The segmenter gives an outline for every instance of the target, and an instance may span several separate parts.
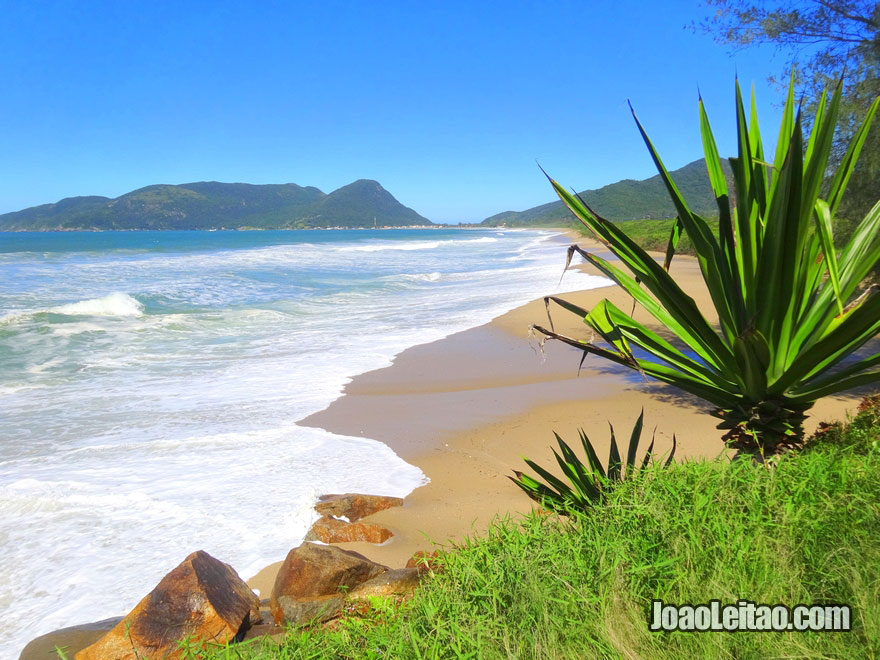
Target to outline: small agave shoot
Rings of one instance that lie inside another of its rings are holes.
[[[880,381],[880,353],[857,359],[852,355],[880,332],[880,286],[874,285],[859,293],[859,286],[880,257],[880,201],[863,219],[839,255],[833,246],[832,223],[880,100],[874,102],[835,173],[829,176],[829,159],[841,98],[840,84],[829,104],[826,92],[821,96],[808,141],[804,143],[801,113],[794,109],[793,87],[789,89],[773,162],[766,162],[753,97],[748,120],[737,81],[736,94],[738,157],[730,158],[734,187],[730,192],[702,100],[698,104],[706,163],[719,214],[717,238],[705,219],[689,209],[637,118],[637,125],[678,213],[662,267],[614,224],[551,179],[554,189],[571,211],[614,254],[633,275],[575,245],[569,247],[568,262],[576,252],[627,291],[649,313],[697,356],[691,357],[605,299],[589,311],[555,297],[549,299],[581,317],[608,344],[608,348],[556,333],[553,328],[533,327],[545,335],[673,385],[715,405],[728,445],[760,457],[803,443],[805,415],[818,398]],[[720,330],[713,327],[667,272],[682,231],[688,234],[719,320]],[[633,346],[649,353],[649,358],[635,357]]]
[[[611,435],[607,472],[602,466],[591,442],[583,430],[578,431],[586,457],[585,464],[562,438],[554,432],[562,455],[553,450],[557,461],[570,486],[536,463],[526,458],[523,459],[533,470],[546,480],[546,484],[516,470],[513,477],[508,477],[530,497],[545,507],[564,514],[573,509],[582,511],[601,502],[605,494],[617,483],[632,477],[647,467],[652,457],[654,436],[640,465],[636,468],[636,456],[643,426],[643,409],[632,431],[627,451],[625,472],[613,429],[610,423]],[[673,435],[673,447],[664,465],[665,468],[672,462],[676,448],[676,439]]]

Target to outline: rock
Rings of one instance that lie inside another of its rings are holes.
[[[315,622],[323,622],[337,617],[340,613],[345,602],[346,596],[341,594],[321,596],[299,599],[288,596],[279,596],[277,603],[277,607],[284,622],[295,625],[304,625]]]
[[[263,623],[252,626],[247,632],[244,637],[245,641],[250,639],[261,638],[280,645],[284,640],[286,636],[286,628],[276,625],[270,621],[267,623]]]
[[[131,612],[100,640],[76,654],[76,660],[145,660],[155,658],[180,658],[182,651],[177,649],[178,641],[188,638],[204,642],[224,643],[230,641],[239,641],[250,626],[260,622],[259,600],[230,566],[212,557],[202,550],[189,555],[185,560],[162,579],[152,592],[139,602]]]
[[[350,599],[363,599],[373,596],[383,597],[398,596],[402,597],[411,595],[420,582],[421,572],[415,568],[401,568],[387,571],[360,585],[350,592]]]
[[[270,599],[270,610],[275,623],[279,625],[283,622],[301,624],[316,620],[326,620],[335,616],[344,602],[345,594],[361,584],[389,570],[386,566],[375,563],[355,552],[343,550],[334,546],[325,546],[307,542],[290,551],[279,570]]]
[[[416,551],[406,563],[406,568],[415,568],[421,573],[431,571],[436,572],[442,569],[438,561],[440,554],[438,550],[431,553],[424,551]]]
[[[316,511],[322,515],[347,518],[352,523],[379,511],[398,506],[402,506],[403,499],[394,497],[358,494],[345,494],[343,495],[325,495],[321,497],[315,507]]]
[[[385,527],[371,523],[355,522],[351,523],[336,519],[328,515],[323,515],[311,528],[305,538],[306,541],[320,541],[324,543],[336,543],[356,541],[363,541],[376,544],[380,544],[392,537],[393,533]]]
[[[115,617],[96,622],[78,625],[53,631],[31,640],[24,648],[19,656],[19,660],[47,660],[58,657],[54,648],[59,647],[69,659],[79,651],[95,642],[112,629],[121,621],[123,617]]]

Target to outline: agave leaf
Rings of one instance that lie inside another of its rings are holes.
[[[767,341],[763,337],[760,332],[751,328],[735,338],[734,343],[734,352],[738,365],[742,372],[746,385],[746,391],[750,396],[757,398],[764,395],[767,389],[767,375],[766,371],[770,356]]]
[[[607,308],[607,301],[603,300],[597,304],[585,318],[585,322],[597,332],[611,345],[618,349],[621,354],[628,357],[633,363],[637,363],[630,346],[620,329],[611,318]]]
[[[606,473],[600,462],[593,446],[583,429],[579,429],[579,436],[587,458],[590,469],[592,471],[604,479],[606,477]]]
[[[560,436],[554,432],[556,438],[560,448],[565,463],[570,474],[574,475],[573,483],[578,484],[587,484],[590,488],[595,484],[596,478],[595,473],[581,462],[568,444],[564,442]],[[592,488],[585,489],[591,494],[594,492]]]
[[[806,225],[820,192],[821,186],[826,177],[828,162],[832,147],[835,128],[842,96],[842,82],[838,84],[827,113],[823,111],[826,103],[827,93],[823,92],[819,105],[804,161],[804,184],[802,212],[801,222]]]
[[[769,177],[768,172],[773,168],[772,164],[765,161],[758,117],[755,93],[753,84],[751,91],[750,118],[748,122],[748,143],[751,148],[752,174],[749,190],[749,197],[753,202],[762,218],[766,212],[766,199],[769,188]],[[752,260],[753,265],[757,260]]]
[[[599,461],[594,448],[582,428],[578,431],[586,456],[586,465],[558,434],[554,432],[561,454],[553,450],[557,462],[568,480],[569,485],[528,459],[523,458],[528,465],[548,482],[545,484],[514,469],[514,477],[508,477],[531,498],[562,513],[567,513],[571,508],[583,510],[601,501],[605,492],[621,481],[634,476],[635,450],[642,428],[644,411],[642,410],[632,432],[628,452],[626,473],[621,472],[620,454],[611,424],[611,438],[607,477]],[[650,459],[654,443],[653,439],[642,464],[643,469]],[[675,451],[675,438],[673,438],[672,455]]]
[[[563,505],[565,500],[557,493],[545,485],[539,482],[531,477],[520,472],[514,471],[515,477],[507,477],[512,481],[528,495],[532,499],[542,504],[546,502],[552,502],[555,504],[550,508],[556,508]]]
[[[735,238],[731,218],[731,213],[727,183],[722,166],[721,161],[702,98],[699,98],[699,107],[701,131],[706,163],[710,181],[719,211],[719,230],[725,269],[732,274],[732,268],[736,258]],[[733,290],[727,291],[730,302],[742,300],[741,283],[739,277],[730,277]],[[740,331],[744,324],[744,311],[741,305],[731,305],[735,318],[736,323],[735,330]]]
[[[839,257],[841,297],[845,300],[849,298],[871,269],[880,259],[880,201],[868,213],[855,231]],[[832,286],[826,286],[817,292],[812,302],[799,322],[799,327],[796,337],[799,352],[802,353],[817,341],[821,339],[838,320],[838,310],[834,303],[835,292]]]
[[[876,112],[880,103],[880,96],[870,106],[859,130],[847,149],[841,164],[833,177],[828,198],[831,215],[835,214],[840,203],[865,141]]]
[[[583,252],[584,258],[627,291],[647,311],[670,330],[710,365],[727,378],[736,379],[736,372],[732,370],[728,362],[732,357],[730,350],[721,340],[702,315],[693,299],[686,295],[661,267],[657,265],[665,280],[655,280],[649,275],[643,275],[642,279],[646,286],[658,299],[653,298],[630,277],[608,262],[595,255]]]
[[[589,311],[577,305],[556,296],[546,296],[544,299],[545,306],[551,326],[551,330],[553,328],[552,319],[550,319],[550,302],[554,302],[561,307],[583,319],[589,314]]]
[[[564,447],[563,452],[563,456],[561,456],[554,450],[554,456],[573,487],[574,492],[583,500],[596,501],[601,497],[601,492],[597,486],[587,473],[582,462],[580,462],[568,446],[564,442],[559,446]]]
[[[838,263],[833,243],[830,207],[823,199],[817,199],[815,203],[815,212],[816,224],[829,275],[834,291],[839,311],[843,314],[843,304]]]
[[[690,334],[689,329],[696,331],[694,337],[711,348],[711,353],[720,356],[731,357],[729,350],[702,316],[694,301],[683,292],[663,268],[617,226],[595,214],[552,179],[547,177],[562,200],[582,223],[592,228],[594,232],[606,239],[609,247],[663,304],[665,316],[673,315],[680,321],[676,325],[676,333]],[[646,297],[638,282],[600,258],[583,251],[579,246],[573,245],[568,250],[576,251],[610,278],[622,286],[644,306],[647,304],[637,296]],[[653,307],[657,309],[658,305],[654,303]]]
[[[666,468],[672,463],[675,453],[677,446],[677,440],[675,435],[673,435],[673,445],[668,458],[663,467]]]
[[[644,408],[642,408],[639,416],[633,428],[629,442],[626,464],[627,468],[627,477],[634,468],[637,450],[643,427]]]
[[[776,146],[776,153],[773,164],[776,172],[781,171],[790,149],[790,143],[794,130],[795,121],[794,84],[794,77],[792,73],[790,80],[786,99],[783,110],[783,115]]]
[[[809,403],[819,398],[859,387],[880,383],[880,370],[873,370],[852,375],[842,378],[837,377],[826,379],[809,387],[801,388],[788,398],[792,403]]]
[[[594,354],[622,365],[632,368],[638,368],[638,365],[633,363],[631,358],[605,349],[590,343],[560,334],[537,325],[533,325],[532,328],[550,338],[556,339],[588,353]]]
[[[608,464],[608,479],[611,481],[619,481],[621,478],[621,459],[614,433],[613,427],[609,421],[609,426],[611,435],[610,444]]]
[[[603,301],[606,311],[621,333],[630,341],[674,367],[695,377],[708,381],[721,388],[729,388],[734,385],[732,381],[721,376],[707,367],[703,363],[692,359],[684,354],[667,341],[620,310],[607,299]]]
[[[745,191],[751,191],[754,167],[752,160],[752,149],[748,123],[746,119],[738,78],[735,83],[737,119],[738,157],[730,159],[737,195],[735,212],[736,220],[738,255],[747,310],[754,311],[754,300],[747,295],[753,291],[752,283],[755,278],[759,256],[759,235],[761,228],[751,221],[757,209],[753,208],[756,201]],[[762,203],[766,204],[766,192]]]
[[[570,495],[571,490],[567,484],[549,472],[533,461],[524,457],[523,458],[524,462],[544,479],[561,495],[566,496]]]
[[[612,361],[624,366],[638,370],[658,379],[676,386],[688,392],[722,407],[730,407],[736,403],[736,396],[726,389],[712,385],[699,378],[658,363],[638,359],[634,364],[629,358],[586,342],[562,335],[533,324],[533,329],[547,336],[564,342],[583,351],[591,353]]]
[[[662,162],[646,132],[630,106],[634,119],[676,210],[680,221],[695,247],[696,256],[723,328],[731,337],[735,332],[737,327],[730,304],[733,299],[732,292],[733,284],[728,263],[724,258],[720,247],[707,222],[689,209],[677,187]]]
[[[648,465],[652,457],[656,434],[656,426],[652,434],[652,438],[642,462],[639,470],[644,470]]]
[[[761,283],[763,301],[758,313],[756,326],[774,349],[770,375],[781,373],[784,369],[792,333],[795,281],[800,265],[804,228],[800,226],[800,206],[803,171],[802,160],[801,120],[796,119],[787,160],[773,181],[768,213],[778,219],[766,227],[756,282]]]
[[[844,263],[840,276],[843,299],[847,299],[855,290],[870,270],[880,258],[880,201],[878,201],[855,231],[841,254],[841,259]]]
[[[860,348],[880,332],[880,290],[875,289],[859,304],[848,312],[846,318],[835,327],[822,339],[809,347],[810,360],[802,360],[793,364],[785,374],[774,385],[774,390],[790,389],[794,392],[798,391],[796,384],[800,381],[808,381],[823,373]]]
[[[856,307],[849,312],[847,318],[822,339],[809,348],[811,360],[804,360],[794,364],[775,387],[789,387],[795,393],[799,388],[794,384],[798,381],[808,381],[823,373],[866,344],[880,331],[880,292],[876,288]]]
[[[668,272],[675,252],[680,241],[683,229],[683,225],[679,217],[676,217],[672,227],[666,250],[663,268]]]
[[[823,373],[805,382],[801,389],[809,390],[819,389],[823,389],[829,386],[833,386],[854,375],[866,372],[876,366],[880,365],[880,352],[871,356],[861,359],[843,369],[837,370],[829,374]]]

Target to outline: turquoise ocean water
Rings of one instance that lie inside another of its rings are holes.
[[[549,293],[596,286],[601,280],[570,272],[559,286],[565,246],[552,231],[438,230],[363,231],[0,233],[0,549],[0,657],[15,657],[28,639],[53,629],[125,613],[189,552],[201,548],[233,566],[245,579],[298,544],[315,516],[310,507],[320,493],[358,491],[403,496],[424,482],[425,476],[376,440],[338,436],[295,423],[328,405],[353,375],[388,365],[399,351],[482,323],[524,302]]]

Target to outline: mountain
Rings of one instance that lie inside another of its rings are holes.
[[[373,216],[378,226],[404,225],[428,225],[432,223],[411,209],[403,206],[386,190],[376,181],[362,179],[343,187],[324,197],[311,207],[304,219],[316,226],[373,226]]]
[[[643,180],[626,179],[595,190],[587,190],[580,193],[581,197],[599,214],[611,220],[629,220],[670,218],[676,215],[660,175]],[[670,173],[678,188],[691,209],[699,214],[708,216],[717,214],[717,206],[713,195],[704,160],[700,159]],[[479,223],[484,226],[535,226],[569,225],[573,219],[571,212],[559,200],[519,212],[509,211],[491,216]],[[731,176],[731,172],[725,159],[723,163],[728,180]]]
[[[112,230],[231,229],[249,228],[268,229],[429,225],[433,223],[399,202],[375,180],[360,180],[327,194],[314,187],[304,187],[294,184],[255,185],[238,183],[201,182],[178,185],[151,185],[112,199],[98,196],[66,198],[54,204],[46,204],[0,215],[0,231],[87,230]]]

